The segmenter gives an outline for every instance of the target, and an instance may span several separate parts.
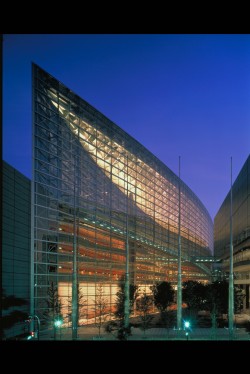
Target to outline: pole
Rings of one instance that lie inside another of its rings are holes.
[[[31,192],[31,233],[30,264],[30,315],[33,316],[35,311],[35,302],[34,298],[38,296],[37,293],[37,287],[35,290],[35,283],[39,283],[35,280],[34,267],[35,249],[34,243],[35,245],[35,235],[34,224],[35,210],[34,206],[35,202],[35,145],[34,147],[35,141],[35,86],[36,72],[36,68],[33,64],[32,69],[32,169]],[[34,321],[35,320],[31,319],[30,331],[34,331]]]
[[[74,224],[73,231],[74,229],[73,238],[73,269],[72,290],[72,340],[76,340],[77,339],[78,319],[78,300],[77,273],[77,253],[76,232],[76,212],[75,185],[75,181],[74,183]]]
[[[182,329],[182,284],[181,263],[181,201],[180,180],[180,155],[179,157],[179,186],[178,184],[179,190],[179,209],[178,230],[178,274],[177,295],[177,329],[180,330]]]
[[[30,315],[29,317],[30,321],[34,321],[36,318],[37,322],[37,339],[40,340],[40,320],[38,316],[36,315]],[[35,332],[34,325],[34,323],[32,326],[33,330],[31,330]]]
[[[127,156],[127,183],[126,200],[127,198],[126,205],[126,261],[125,280],[125,287],[124,291],[125,295],[124,308],[124,321],[125,335],[127,335],[126,331],[129,327],[129,305],[130,301],[129,288],[129,248],[128,231],[129,227],[128,222],[128,154]]]
[[[230,259],[229,280],[229,301],[228,312],[229,332],[229,340],[233,339],[233,333],[234,313],[234,289],[233,268],[233,232],[232,211],[232,156],[231,159],[231,179],[230,200]]]
[[[39,341],[40,339],[40,320],[38,316],[36,315],[33,316],[37,319],[37,337]]]

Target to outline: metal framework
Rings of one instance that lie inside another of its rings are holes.
[[[68,299],[76,297],[76,287],[80,287],[87,301],[86,305],[82,313],[81,323],[93,322],[95,317],[94,302],[96,285],[102,283],[105,296],[109,298],[109,312],[114,310],[115,297],[119,280],[128,272],[130,283],[141,285],[148,290],[151,285],[159,281],[168,280],[177,286],[178,260],[179,201],[181,212],[180,230],[182,251],[182,280],[194,279],[206,282],[210,275],[210,264],[193,261],[195,256],[211,256],[213,248],[213,224],[208,212],[198,198],[181,179],[139,143],[120,128],[50,75],[36,65],[33,65],[33,140],[34,144],[33,167],[33,200],[34,208],[32,249],[34,254],[32,285],[34,292],[34,313],[41,317],[46,309],[47,290],[52,280],[57,286],[59,295],[62,300],[64,316],[70,315]],[[129,266],[126,272],[126,248],[129,249]],[[178,194],[179,185],[181,193],[180,201]],[[71,318],[67,322],[71,326]]]

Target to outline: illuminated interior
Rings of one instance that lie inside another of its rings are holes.
[[[177,279],[177,263],[179,208],[179,188],[180,194],[182,261],[182,281],[192,279],[207,282],[210,276],[210,264],[195,262],[195,257],[211,255],[213,250],[213,228],[212,221],[206,209],[195,194],[166,166],[134,139],[95,109],[40,68],[34,65],[33,95],[34,105],[34,160],[33,164],[34,178],[34,283],[36,312],[41,316],[45,308],[48,286],[52,280],[58,285],[59,294],[63,301],[64,315],[67,317],[72,288],[74,237],[76,241],[78,281],[87,300],[82,319],[83,324],[93,320],[93,305],[96,286],[101,283],[109,300],[109,310],[111,314],[115,307],[115,296],[119,281],[125,273],[126,251],[126,237],[129,245],[130,282],[149,289],[156,281],[170,280],[176,287]]]

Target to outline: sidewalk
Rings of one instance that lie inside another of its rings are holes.
[[[146,339],[151,340],[208,340],[229,340],[229,333],[228,329],[222,328],[218,328],[214,330],[211,328],[195,328],[190,331],[188,331],[188,335],[186,335],[186,331],[169,330],[162,328],[153,328],[146,331],[145,338],[143,332],[139,329],[134,329],[131,337],[129,337],[129,340],[142,340]],[[245,331],[245,328],[236,328],[234,334],[233,340],[250,340],[250,334]]]
[[[229,341],[229,334],[228,329],[224,328],[218,328],[214,330],[211,328],[195,328],[188,332],[188,336],[186,336],[186,331],[182,330],[180,332],[176,330],[163,328],[152,328],[148,329],[145,333],[139,328],[132,328],[132,335],[128,337],[128,341],[139,340],[157,340],[161,341],[172,340],[188,340],[192,341],[199,340],[215,340],[213,341],[220,340]],[[107,341],[117,341],[116,336],[112,334],[104,332],[101,334],[101,338],[98,337],[98,329],[94,327],[89,327],[85,326],[79,328],[78,333],[78,341],[84,340]],[[245,328],[237,328],[234,332],[234,336],[233,340],[241,341],[250,341],[250,333],[246,332]],[[57,334],[57,341],[63,340],[72,341],[72,336],[71,329],[62,329],[61,334]],[[54,340],[50,333],[41,333],[40,340]]]

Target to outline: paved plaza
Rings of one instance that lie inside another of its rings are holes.
[[[150,328],[144,333],[142,329],[138,327],[132,327],[131,334],[128,338],[129,341],[140,340],[156,340],[160,341],[173,340],[183,340],[196,341],[200,340],[227,341],[229,340],[229,332],[227,328],[218,328],[214,329],[210,328],[194,328],[189,330],[186,336],[187,331],[178,331],[174,329],[169,329],[158,327]],[[117,340],[116,336],[116,332],[112,333],[107,333],[102,330],[100,339],[98,335],[98,329],[93,326],[84,326],[78,329],[78,341],[84,340],[107,341],[113,341]],[[250,333],[246,331],[246,327],[237,327],[234,331],[233,340],[240,341],[250,341]],[[67,341],[72,340],[72,333],[70,328],[61,328],[57,333],[56,340],[60,341],[67,340]],[[245,322],[250,320],[250,316],[247,314],[236,315],[237,326],[239,326]],[[54,340],[53,332],[49,331],[43,331],[40,335],[40,340]]]
[[[228,329],[224,328],[219,328],[214,330],[210,328],[195,328],[190,331],[187,336],[185,331],[178,332],[177,330],[161,328],[151,328],[147,330],[145,334],[140,328],[132,328],[132,334],[128,338],[129,341],[138,340],[157,340],[161,341],[170,340],[188,340],[192,341],[201,340],[229,340],[229,334]],[[100,339],[99,337],[97,328],[93,327],[83,327],[79,328],[78,339],[79,341],[84,340],[109,341],[113,340],[117,340],[116,334],[102,332]],[[250,340],[250,333],[246,332],[246,328],[237,328],[234,332],[233,340],[240,340],[245,341]],[[70,329],[62,329],[60,333],[57,334],[56,340],[60,341],[67,340],[67,341],[72,340],[72,334]],[[53,335],[48,332],[41,333],[40,340],[54,340]]]

